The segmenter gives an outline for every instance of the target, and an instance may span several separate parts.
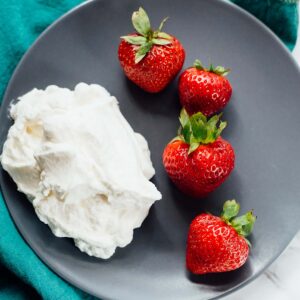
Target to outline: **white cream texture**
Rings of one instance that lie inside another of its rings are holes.
[[[56,236],[73,238],[77,247],[82,251],[90,255],[106,259],[114,254],[116,247],[124,247],[132,241],[134,228],[140,227],[152,204],[161,198],[161,194],[149,180],[155,173],[150,158],[150,152],[146,141],[142,135],[134,132],[119,110],[117,100],[102,87],[94,84],[90,85],[79,83],[73,91],[55,86],[50,86],[43,90],[34,89],[21,97],[19,102],[11,107],[10,113],[15,124],[10,128],[1,157],[2,166],[10,175],[16,183],[19,190],[28,196],[40,220],[48,225]]]

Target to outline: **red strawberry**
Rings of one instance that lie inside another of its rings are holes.
[[[194,219],[191,224],[189,230],[187,242],[186,259],[186,266],[192,273],[199,274],[222,272],[232,271],[241,267],[246,261],[248,257],[250,243],[245,237],[249,235],[253,228],[256,219],[251,210],[244,215],[237,217],[240,206],[235,200],[229,200],[224,203],[223,212],[220,217],[205,213],[201,214]]]
[[[189,117],[184,108],[180,115],[180,119],[181,127],[179,132],[179,136],[172,140],[166,147],[163,154],[163,163],[167,173],[171,179],[182,192],[194,197],[204,197],[223,183],[234,167],[235,156],[234,151],[230,143],[220,137],[221,132],[226,127],[226,122],[221,122],[218,128],[217,124],[221,115],[216,115],[208,120],[202,113],[198,113]]]
[[[121,36],[122,40],[119,46],[118,55],[120,63],[127,77],[137,85],[148,92],[155,93],[164,89],[168,84],[177,74],[181,69],[183,65],[185,57],[185,52],[183,47],[181,44],[175,37],[161,31],[164,24],[167,19],[166,17],[161,23],[158,30],[154,31],[151,28],[149,19],[145,11],[141,7],[138,11],[133,13],[132,18],[133,25],[137,32],[126,36]]]
[[[229,73],[229,69],[220,66],[214,67],[211,65],[209,69],[205,69],[200,61],[196,60],[193,67],[189,68],[182,73],[179,79],[179,95],[182,106],[186,109],[189,114],[193,114],[201,111],[204,115],[209,116],[223,109],[229,101],[232,93],[232,88],[228,79],[223,77]]]

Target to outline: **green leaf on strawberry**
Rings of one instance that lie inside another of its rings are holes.
[[[166,45],[171,43],[171,41],[166,39],[160,38],[153,38],[152,40],[153,44],[160,45]]]
[[[170,17],[165,17],[161,22],[159,26],[158,31],[159,33],[161,31],[164,25],[169,18]]]
[[[121,38],[123,39],[127,42],[131,44],[138,45],[145,44],[147,40],[146,37],[142,36],[123,36]]]
[[[250,211],[246,213],[246,214],[239,217],[233,218],[230,223],[236,230],[239,234],[245,237],[249,235],[252,232],[254,224],[256,220],[256,217],[254,216],[252,211]]]
[[[157,37],[170,40],[173,38],[168,34],[164,32],[154,32],[154,37]]]
[[[182,109],[180,115],[179,119],[181,126],[178,132],[178,138],[190,145],[189,154],[196,150],[199,145],[204,144],[209,144],[214,142],[221,134],[227,123],[220,121],[222,114],[216,115],[209,119],[204,115],[200,112],[197,113],[191,116],[188,115],[185,109]]]
[[[195,140],[199,142],[201,141],[205,141],[207,138],[208,133],[208,129],[206,126],[205,121],[200,118],[196,117],[197,114],[190,118],[191,128],[192,133]]]
[[[218,66],[216,67],[212,67],[213,71],[212,72],[218,75],[225,76],[229,74],[230,70],[231,69],[227,69],[222,66]]]
[[[147,42],[141,45],[136,53],[135,59],[135,63],[137,63],[141,61],[145,56],[151,48],[152,46],[152,42]]]
[[[190,145],[189,149],[188,154],[192,153],[194,151],[199,147],[200,143],[196,142],[192,142]]]
[[[217,74],[217,75],[224,76],[228,75],[230,73],[230,69],[224,68],[223,66],[219,66],[215,67],[211,64],[210,64],[209,68],[205,68],[202,63],[199,59],[196,59],[193,65],[196,69],[205,71]]]
[[[187,140],[190,141],[191,139],[191,131],[190,124],[186,124],[183,128],[182,126],[182,135],[186,141]]]
[[[223,207],[223,211],[221,214],[222,219],[226,221],[227,222],[231,221],[230,220],[238,215],[240,209],[240,205],[234,200],[228,200],[224,203]]]
[[[224,221],[235,229],[239,235],[243,236],[244,238],[251,234],[252,231],[256,220],[256,216],[253,215],[253,211],[250,211],[245,214],[241,216],[237,216],[239,212],[240,208],[240,205],[234,200],[229,200],[225,202],[223,207],[223,211],[221,215],[222,220]],[[250,242],[246,239],[247,242],[250,246]]]
[[[187,124],[189,123],[189,116],[183,108],[180,113],[179,120],[182,127],[183,127]]]
[[[135,11],[132,15],[132,23],[137,32],[146,37],[149,33],[151,30],[151,26],[149,18],[147,14],[143,8],[141,6],[138,11]]]
[[[123,36],[120,38],[133,45],[138,45],[140,46],[137,50],[135,54],[135,64],[139,63],[146,55],[151,49],[153,45],[165,46],[172,43],[172,37],[166,33],[161,31],[164,25],[168,18],[168,17],[164,18],[160,24],[159,28],[156,31],[152,30],[149,18],[145,10],[140,6],[139,10],[134,12],[132,16],[132,22],[133,26],[139,35],[133,35]]]
[[[193,66],[197,69],[200,70],[205,70],[205,69],[202,63],[199,59],[196,59],[194,62]]]

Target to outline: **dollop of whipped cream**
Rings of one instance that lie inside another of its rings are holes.
[[[90,255],[106,259],[114,254],[116,247],[124,247],[132,241],[134,228],[140,227],[147,215],[152,204],[161,198],[161,194],[149,180],[155,172],[150,159],[150,152],[145,138],[134,131],[121,113],[116,98],[110,95],[105,88],[95,84],[89,85],[80,82],[73,91],[55,86],[49,86],[44,90],[34,89],[21,97],[17,103],[11,106],[10,114],[15,124],[10,128],[1,157],[2,166],[10,175],[16,183],[19,191],[25,193],[32,204],[40,220],[49,225],[55,236],[73,238],[77,247],[82,251]]]

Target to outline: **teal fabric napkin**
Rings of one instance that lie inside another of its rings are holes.
[[[234,3],[238,5],[247,10],[258,18],[276,33],[290,50],[293,50],[296,43],[297,38],[298,20],[298,0],[230,0]]]
[[[45,266],[24,241],[16,229],[10,217],[1,194],[0,195],[0,299],[31,299],[38,297],[45,299],[55,299],[72,300],[92,298],[64,281]],[[42,31],[65,12],[83,1],[81,0],[0,0],[0,99],[1,99],[9,79],[15,67],[24,53]],[[254,14],[266,24],[279,36],[289,49],[293,49],[296,42],[298,23],[298,8],[295,0],[233,0],[232,1]]]
[[[67,283],[51,271],[39,259],[18,233],[10,217],[1,195],[0,196],[0,300],[34,299],[39,298],[50,300],[54,299],[69,300],[76,300],[90,298],[90,297]],[[80,0],[0,0],[0,100],[8,81],[15,67],[24,53],[43,30],[64,13],[81,2]]]

